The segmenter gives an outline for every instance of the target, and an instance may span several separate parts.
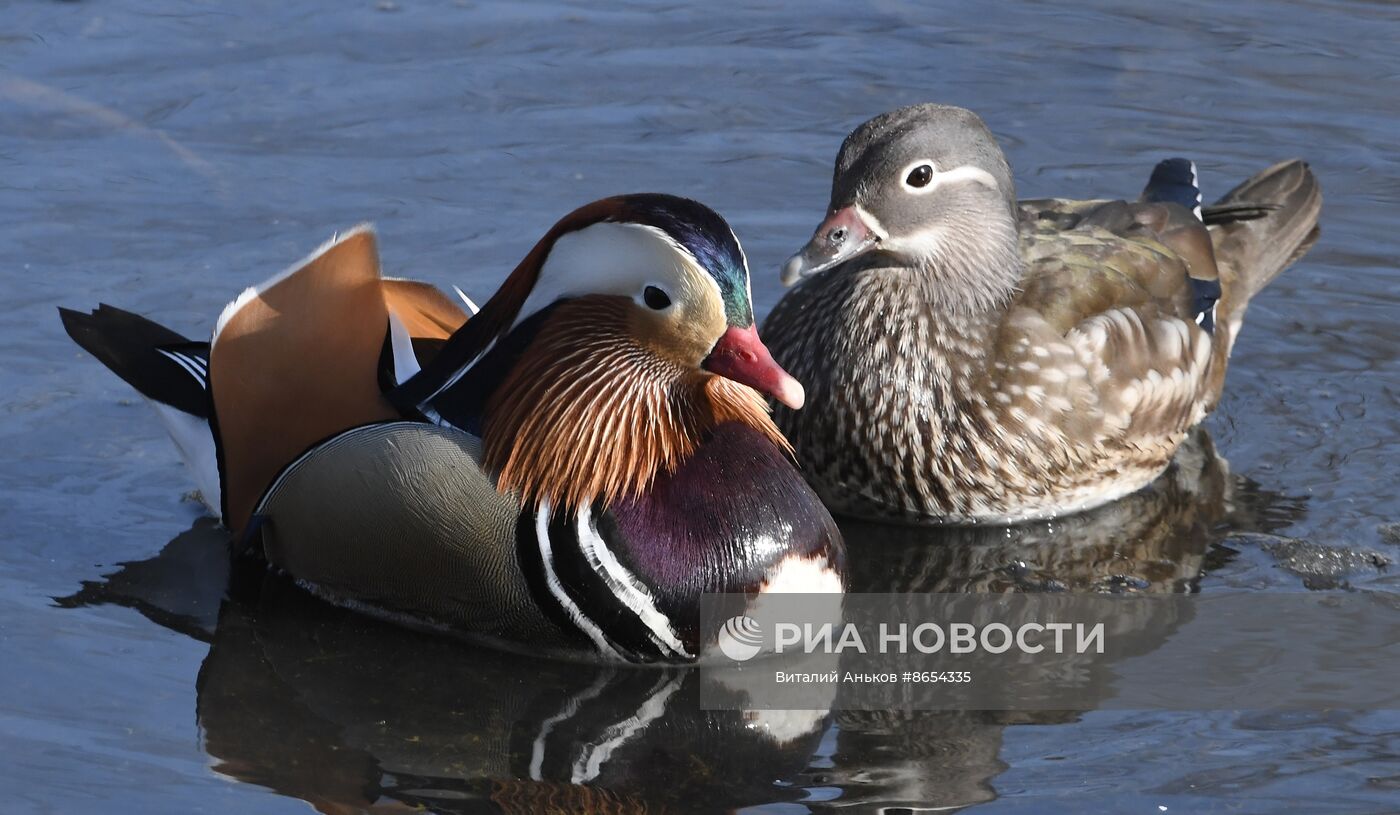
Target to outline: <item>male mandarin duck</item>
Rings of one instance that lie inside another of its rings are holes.
[[[698,630],[701,593],[841,592],[845,581],[843,545],[831,516],[792,464],[789,446],[770,418],[764,395],[799,409],[804,391],[768,354],[754,323],[746,259],[724,219],[695,201],[648,193],[605,199],[580,208],[555,225],[473,317],[429,285],[381,277],[373,231],[357,228],[263,285],[245,292],[221,314],[210,343],[195,343],[134,314],[103,306],[91,314],[61,310],[69,335],[155,404],[191,465],[206,499],[242,543],[319,595],[518,646],[641,662],[694,662],[717,634]]]
[[[1011,523],[1078,512],[1137,491],[1163,472],[1186,433],[1218,403],[1232,346],[1251,298],[1315,242],[1322,194],[1306,163],[1295,160],[1269,167],[1202,211],[1194,163],[1178,158],[1159,163],[1139,201],[1016,200],[1010,167],[982,119],[961,108],[926,103],[877,116],[848,135],[837,156],[829,210],[810,242],[783,267],[783,281],[796,286],[776,305],[763,330],[776,359],[807,385],[808,405],[799,413],[779,408],[774,418],[794,445],[805,474],[829,507],[841,514],[914,522]]]

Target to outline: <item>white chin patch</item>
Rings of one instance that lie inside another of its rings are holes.
[[[805,593],[819,594],[830,593],[842,593],[844,589],[840,575],[829,564],[826,557],[820,555],[808,557],[789,555],[779,562],[768,574],[760,589],[760,594]]]

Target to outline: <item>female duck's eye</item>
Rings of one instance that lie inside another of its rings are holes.
[[[649,285],[644,289],[643,296],[644,301],[648,307],[660,311],[670,306],[672,302],[667,293],[658,287]]]
[[[910,171],[905,181],[908,186],[915,188],[921,188],[927,186],[931,181],[933,174],[933,169],[930,165],[924,164],[916,167]]]

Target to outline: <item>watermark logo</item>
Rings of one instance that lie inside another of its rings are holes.
[[[759,623],[752,618],[744,615],[738,615],[727,620],[721,628],[718,637],[718,647],[725,656],[737,662],[743,662],[753,658],[760,652],[763,639]]]
[[[999,594],[846,594],[833,604],[831,594],[767,593],[757,599],[743,594],[708,594],[702,597],[700,631],[709,631],[701,671],[701,708],[731,710],[1091,710],[1096,708],[1165,710],[1322,709],[1353,708],[1400,711],[1400,683],[1396,683],[1400,606],[1345,594],[1304,595],[1222,591],[1214,595],[1031,593]]]

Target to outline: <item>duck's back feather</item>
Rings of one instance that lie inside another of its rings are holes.
[[[1039,403],[1069,407],[1044,418],[1070,430],[1069,436],[1109,447],[1143,451],[1151,465],[1163,464],[1185,430],[1202,418],[1223,381],[1224,356],[1212,354],[1212,338],[1197,318],[1193,278],[1217,275],[1207,228],[1181,205],[1156,203],[1036,201],[1023,204],[1022,246],[1027,270],[1012,310],[1021,316],[1006,323],[1012,345],[1023,335],[1060,370],[1085,371],[1064,381],[1046,381],[1041,371],[1029,371],[1036,385],[1049,391],[1062,387],[1066,393]],[[1031,327],[1038,319],[1060,336],[1049,337]],[[1037,362],[1012,358],[1013,366],[1034,366]]]
[[[1317,236],[1316,220],[1321,198],[1317,182],[1303,161],[1276,164],[1245,182],[1197,215],[1183,204],[1154,202],[1039,200],[1021,202],[1022,248],[1027,270],[1015,301],[1069,338],[1088,339],[1131,413],[1137,412],[1151,432],[1175,435],[1200,419],[1219,399],[1231,350],[1249,300],[1280,271],[1305,253]]]
[[[1092,316],[1118,308],[1133,307],[1149,303],[1185,318],[1190,306],[1188,274],[1194,267],[1213,270],[1213,260],[1207,253],[1194,265],[1185,255],[1165,242],[1161,233],[1148,224],[1167,223],[1173,211],[1184,212],[1174,205],[1132,203],[1121,201],[1076,201],[1049,199],[1022,202],[1022,253],[1027,269],[1016,298],[1017,305],[1035,310],[1063,332]],[[1207,229],[1197,221],[1202,236]],[[1209,252],[1208,235],[1205,250]]]

